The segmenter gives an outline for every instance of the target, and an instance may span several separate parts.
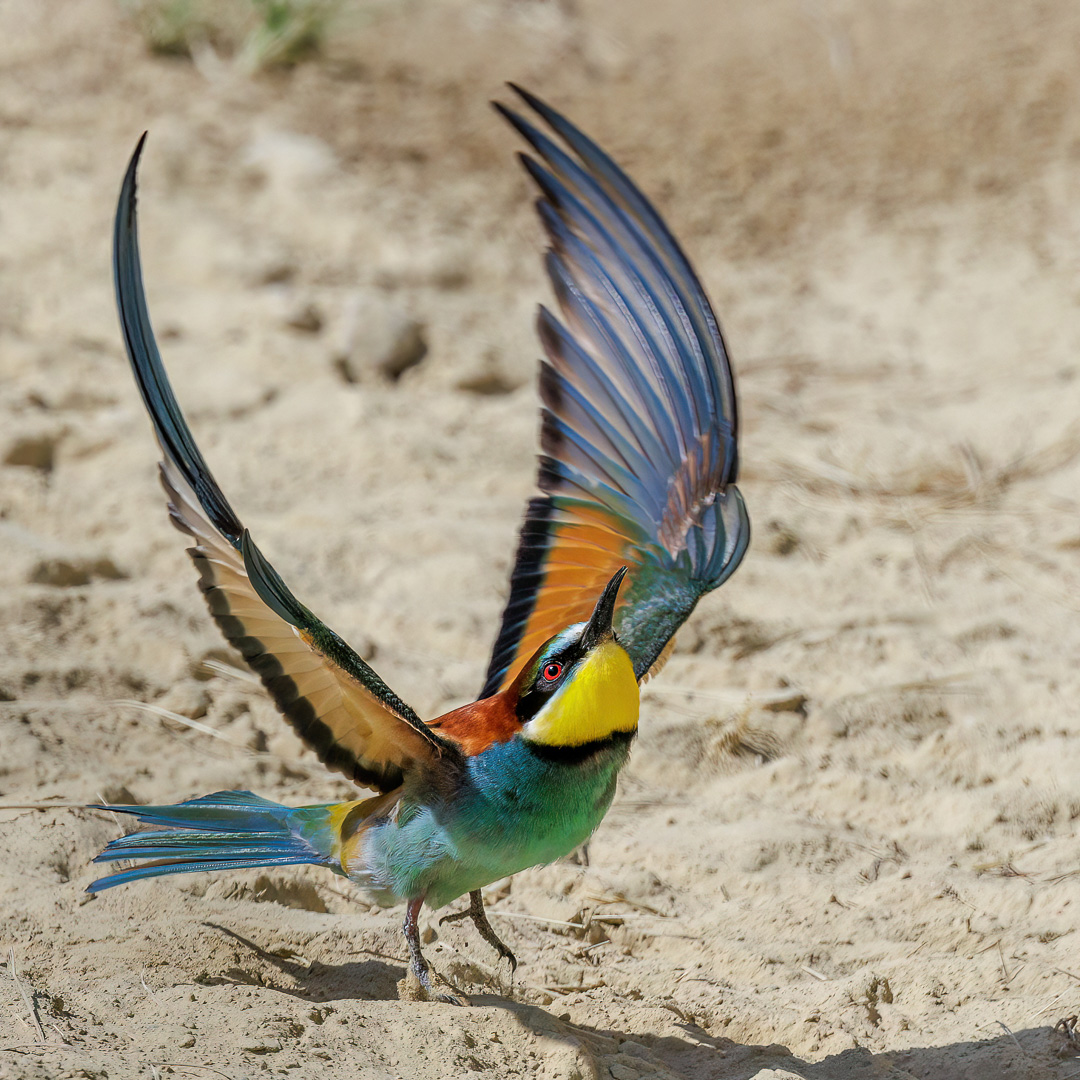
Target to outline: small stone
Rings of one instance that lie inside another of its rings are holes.
[[[291,262],[283,260],[267,262],[258,272],[255,278],[256,284],[263,286],[278,285],[285,285],[291,283],[297,275],[297,266]]]
[[[103,787],[99,793],[104,802],[115,805],[138,805],[139,801],[131,791],[124,784],[111,784]]]
[[[257,1035],[242,1041],[239,1046],[241,1051],[254,1054],[267,1054],[280,1052],[282,1048],[281,1040],[270,1038],[260,1038]]]
[[[408,370],[422,362],[428,351],[425,326],[407,313],[401,305],[379,290],[358,290],[350,296],[344,304],[332,363],[346,384],[359,384],[373,377],[394,383]]]
[[[324,318],[318,306],[311,302],[307,302],[300,305],[286,315],[285,325],[292,329],[302,333],[318,334],[324,326]]]
[[[79,556],[74,555],[65,557],[58,556],[41,559],[33,565],[28,577],[29,583],[46,585],[54,587],[76,587],[89,584],[92,579],[119,580],[127,576],[110,558],[101,556]]]
[[[337,171],[337,158],[330,146],[316,137],[285,130],[263,129],[257,132],[244,151],[243,160],[249,175],[254,179],[288,193],[297,188],[314,187],[330,180]]]
[[[503,396],[511,393],[517,389],[517,384],[508,379],[503,373],[495,369],[491,369],[463,377],[456,382],[456,390],[481,396]]]
[[[388,381],[395,382],[408,370],[420,364],[428,352],[423,325],[411,319],[402,324],[381,359],[376,362],[377,369]]]
[[[801,714],[805,716],[808,699],[807,694],[793,690],[788,693],[779,692],[774,696],[762,698],[755,703],[762,710],[777,713],[789,712]]]
[[[169,1050],[180,1048],[189,1048],[195,1045],[194,1037],[185,1028],[178,1024],[152,1024],[141,1041],[144,1049]]]
[[[7,465],[34,468],[44,472],[50,472],[54,465],[55,453],[60,437],[57,433],[40,433],[17,437],[4,452],[3,464]]]
[[[776,520],[766,522],[765,531],[765,547],[770,553],[781,557],[785,557],[795,552],[800,545],[800,538],[791,528]]]

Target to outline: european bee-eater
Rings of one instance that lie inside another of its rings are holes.
[[[405,933],[412,970],[429,996],[440,996],[420,947],[417,917],[423,903],[437,909],[468,892],[470,916],[484,938],[516,968],[516,960],[486,920],[480,889],[496,879],[561,857],[591,836],[610,804],[638,724],[639,682],[663,663],[675,633],[703,594],[721,584],[737,567],[749,541],[749,520],[737,487],[737,411],[733,377],[717,321],[695,273],[655,209],[607,155],[562,116],[528,93],[513,88],[560,140],[562,146],[517,113],[495,105],[539,156],[520,158],[541,191],[537,206],[550,242],[546,263],[563,319],[540,307],[542,430],[538,496],[528,502],[501,626],[479,700],[425,723],[349,646],[295,598],[243,527],[206,465],[178,406],[155,343],[145,300],[136,228],[136,172],[143,141],[132,156],[121,190],[114,231],[114,272],[120,320],[129,359],[164,455],[160,468],[173,525],[193,539],[192,556],[211,615],[262,681],[288,722],[326,765],[379,794],[342,804],[288,808],[243,791],[224,792],[172,806],[109,806],[159,828],[113,840],[97,861],[146,860],[89,885],[90,892],[161,874],[308,863],[330,867],[384,902],[406,901]]]

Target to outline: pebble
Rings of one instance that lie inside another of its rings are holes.
[[[344,381],[351,384],[362,383],[375,378],[385,382],[397,382],[405,372],[419,365],[427,355],[428,349],[425,325],[380,297],[359,293],[352,297],[346,308],[342,340],[333,357],[334,366]]]
[[[34,468],[44,472],[50,472],[54,466],[55,453],[60,437],[57,433],[39,433],[19,436],[12,440],[5,450],[2,459],[4,465]]]

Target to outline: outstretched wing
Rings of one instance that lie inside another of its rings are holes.
[[[541,363],[542,429],[538,485],[543,494],[528,503],[507,603],[482,697],[504,688],[539,644],[565,626],[586,618],[605,583],[621,564],[631,567],[615,619],[617,634],[631,655],[639,680],[653,667],[702,594],[720,585],[737,567],[749,542],[749,520],[737,487],[737,408],[733,376],[717,321],[693,269],[654,208],[606,154],[563,117],[530,94],[513,88],[565,144],[566,150],[524,118],[497,103],[496,108],[521,133],[540,159],[520,158],[542,193],[537,206],[551,245],[545,261],[562,313],[562,322],[541,306],[537,325],[547,359]]]
[[[145,134],[134,152],[121,189],[114,231],[114,275],[121,326],[129,359],[164,455],[160,468],[173,525],[195,540],[189,552],[200,574],[200,584],[212,614],[227,640],[241,652],[295,730],[329,768],[338,770],[359,783],[387,792],[399,786],[409,768],[438,759],[461,758],[459,747],[433,732],[344,641],[297,601],[243,527],[210,472],[183,417],[166,374],[152,330],[144,294],[136,225],[136,174]]]

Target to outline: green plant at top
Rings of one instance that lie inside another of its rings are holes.
[[[319,51],[325,39],[328,24],[339,5],[339,0],[251,0],[260,20],[248,35],[238,54],[238,62],[247,69],[252,71],[273,66],[289,66]]]
[[[165,55],[189,55],[202,44],[234,56],[234,61],[241,70],[252,72],[275,66],[289,66],[319,52],[326,39],[329,23],[343,5],[343,0],[121,0],[132,14],[151,49]]]

